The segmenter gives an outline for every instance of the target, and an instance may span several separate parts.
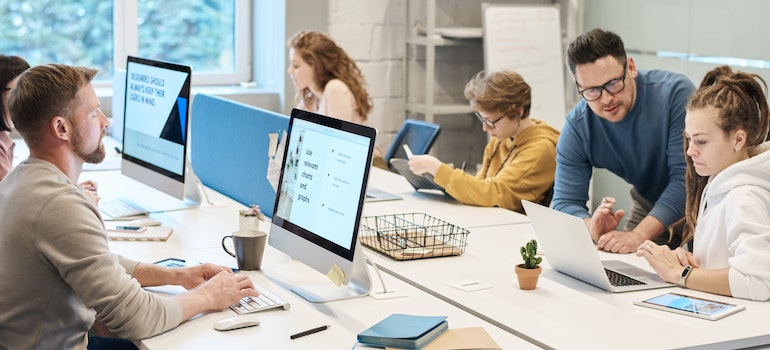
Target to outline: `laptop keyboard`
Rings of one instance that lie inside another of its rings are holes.
[[[290,309],[290,304],[274,294],[261,285],[254,283],[254,287],[259,294],[257,297],[245,297],[238,303],[229,307],[238,314],[244,314],[256,312],[274,308],[282,307],[286,310]]]
[[[605,268],[605,271],[609,279],[610,283],[614,286],[624,286],[639,285],[643,285],[647,283],[634,279],[630,277],[616,272]]]
[[[114,198],[116,199],[102,200],[99,201],[98,210],[107,218],[117,219],[149,214],[147,211],[127,200],[120,198]]]

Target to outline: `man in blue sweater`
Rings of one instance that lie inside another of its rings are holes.
[[[576,38],[567,48],[568,64],[576,82],[577,88],[583,98],[568,115],[557,146],[557,164],[553,202],[553,207],[557,210],[583,218],[593,239],[598,242],[598,248],[609,252],[626,253],[634,252],[646,238],[676,248],[681,240],[676,234],[669,243],[668,227],[683,216],[685,204],[685,161],[682,135],[684,127],[685,105],[695,86],[683,75],[660,70],[638,71],[633,58],[627,57],[622,40],[616,33],[595,29]],[[586,206],[593,167],[607,169],[634,186],[631,191],[634,206],[622,232],[616,228],[626,211],[613,208],[615,198],[604,197],[592,216]]]

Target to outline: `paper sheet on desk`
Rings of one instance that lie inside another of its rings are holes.
[[[273,190],[277,192],[279,177],[284,156],[284,152],[287,132],[283,131],[280,136],[280,142],[278,142],[278,137],[279,133],[273,133],[269,134],[270,139],[268,149],[268,155],[269,159],[266,176]]]
[[[434,340],[421,349],[423,350],[460,350],[481,349],[498,350],[502,349],[482,327],[469,327],[467,328],[459,328],[449,329]],[[389,350],[397,350],[392,348],[385,348]]]
[[[168,226],[148,226],[146,230],[138,233],[117,231],[107,229],[107,236],[112,240],[144,241],[166,241],[173,232],[173,228]]]

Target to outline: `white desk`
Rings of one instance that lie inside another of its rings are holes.
[[[217,332],[211,328],[214,321],[235,314],[229,310],[202,315],[168,332],[142,341],[139,345],[145,349],[203,349],[250,346],[278,349],[348,349],[353,346],[356,334],[392,313],[401,313],[427,315],[447,315],[451,328],[481,326],[505,349],[536,348],[532,344],[465,311],[451,305],[419,289],[383,273],[389,288],[408,293],[408,297],[388,300],[376,300],[368,297],[318,304],[309,303],[284,287],[293,284],[295,278],[316,279],[330,283],[325,277],[268,246],[263,263],[263,271],[247,272],[252,279],[290,302],[292,306],[290,310],[274,310],[255,313],[263,321],[261,326],[227,332]],[[152,262],[170,257],[182,258],[191,261],[208,261],[228,266],[235,266],[235,260],[221,249],[221,238],[238,227],[238,210],[243,206],[208,189],[207,194],[215,205],[195,209],[176,211],[151,215],[165,225],[174,227],[174,232],[166,242],[110,241],[110,247],[115,252],[142,261]],[[117,182],[138,189],[142,186],[114,172],[89,172],[89,176],[97,179],[103,189]],[[324,324],[332,324],[331,329],[294,340],[288,339],[291,334]],[[374,287],[382,290],[377,276],[372,274]],[[263,229],[268,231],[267,224],[263,224]]]
[[[498,208],[478,208],[432,201],[421,201],[408,193],[398,193],[406,196],[402,201],[366,203],[365,215],[402,213],[409,203],[424,203],[417,210],[459,225],[464,222],[471,232],[465,253],[461,256],[398,262],[370,250],[368,254],[382,269],[406,282],[396,287],[409,289],[410,298],[375,302],[367,298],[320,304],[310,304],[279,286],[282,282],[268,279],[263,273],[252,273],[254,280],[276,292],[283,290],[287,299],[295,305],[292,310],[308,313],[308,323],[296,328],[289,328],[300,316],[292,321],[278,321],[283,337],[297,329],[313,328],[325,315],[334,328],[342,328],[343,334],[336,334],[330,344],[351,344],[355,334],[392,312],[436,314],[450,314],[450,327],[482,325],[504,349],[524,347],[517,335],[537,346],[552,348],[590,347],[595,348],[735,348],[770,344],[770,330],[763,321],[770,310],[770,304],[723,297],[687,290],[688,294],[747,305],[747,310],[718,321],[708,321],[635,306],[632,302],[657,295],[669,289],[616,294],[609,293],[549,269],[546,256],[543,273],[535,291],[523,291],[518,288],[513,267],[520,262],[518,247],[535,236],[529,223],[486,226],[482,222],[485,210]],[[111,242],[117,252],[136,252],[140,259],[151,261],[172,256],[190,259],[209,260],[227,265],[234,265],[234,260],[219,247],[222,236],[237,227],[236,212],[240,205],[209,191],[212,202],[223,207],[211,207],[162,214],[164,223],[172,222],[175,232],[168,242]],[[207,341],[225,335],[209,332],[214,316],[186,323],[178,329],[144,342],[145,346],[162,348],[177,341]],[[268,247],[265,269],[268,276],[273,277],[270,266],[280,266],[281,272],[293,264]],[[469,293],[446,285],[467,279],[490,284],[494,287]],[[645,261],[632,255],[601,254],[603,258],[622,259],[648,269]],[[379,188],[390,191],[389,187],[373,182]],[[275,343],[292,347],[296,344]],[[336,333],[324,331],[323,336]]]
[[[560,349],[564,348],[587,347],[600,349],[633,348],[639,349],[696,347],[717,349],[746,347],[770,344],[770,329],[764,320],[770,312],[770,303],[754,302],[676,288],[671,288],[615,294],[607,292],[557,272],[548,266],[547,251],[537,289],[530,291],[519,290],[513,266],[522,263],[518,248],[534,235],[530,224],[519,224],[494,227],[472,228],[465,254],[459,256],[398,262],[382,255],[369,254],[382,269],[450,303],[475,314],[540,346]],[[631,302],[652,297],[673,289],[687,294],[746,305],[746,310],[718,321],[709,321],[636,306]],[[465,292],[449,286],[452,282],[467,279],[490,284],[492,288],[471,292]],[[623,260],[649,270],[646,261],[633,255],[620,255],[601,252],[602,258]]]
[[[481,207],[465,205],[440,193],[422,192],[415,191],[414,189],[403,176],[373,166],[370,172],[369,184],[381,190],[400,195],[404,198],[400,200],[373,202],[367,202],[364,206],[364,216],[369,216],[408,213],[424,213],[453,224],[465,228],[502,225],[529,222],[527,216],[510,210],[496,207]]]
[[[141,342],[140,346],[145,349],[209,349],[223,347],[248,345],[271,349],[352,349],[356,334],[392,313],[402,313],[422,315],[447,315],[450,328],[483,327],[503,349],[533,349],[537,347],[485,321],[428,294],[383,272],[383,276],[390,290],[395,290],[408,294],[405,298],[378,300],[367,297],[317,304],[309,303],[284,287],[301,278],[305,282],[319,282],[326,278],[268,246],[263,264],[263,271],[245,271],[252,279],[291,303],[290,310],[270,310],[252,314],[261,320],[261,326],[228,332],[218,332],[211,328],[215,320],[234,315],[230,310],[210,313],[184,323],[175,329]],[[163,250],[148,249],[153,242],[111,241],[111,247],[115,252],[149,261],[153,261],[168,257]],[[234,258],[224,253],[221,248],[189,250],[169,255],[192,261],[208,261],[228,266],[235,265]],[[290,341],[289,335],[325,324],[332,324],[331,329],[309,336]],[[382,287],[374,271],[370,268],[375,291],[381,291]],[[360,344],[358,349],[369,349]]]

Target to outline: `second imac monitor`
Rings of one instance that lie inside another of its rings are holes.
[[[122,161],[121,167],[122,173],[179,200],[184,200],[186,191],[185,180],[190,168],[187,161],[188,129],[191,80],[191,67],[183,65],[129,56],[127,62],[126,74]],[[151,209],[167,210],[171,208],[146,208]]]
[[[368,295],[371,285],[362,250],[358,240],[358,232],[376,133],[372,128],[300,110],[294,109],[291,115],[288,134],[269,240],[270,245],[342,284],[339,288],[332,283],[295,286],[294,291],[312,302],[321,302]]]

